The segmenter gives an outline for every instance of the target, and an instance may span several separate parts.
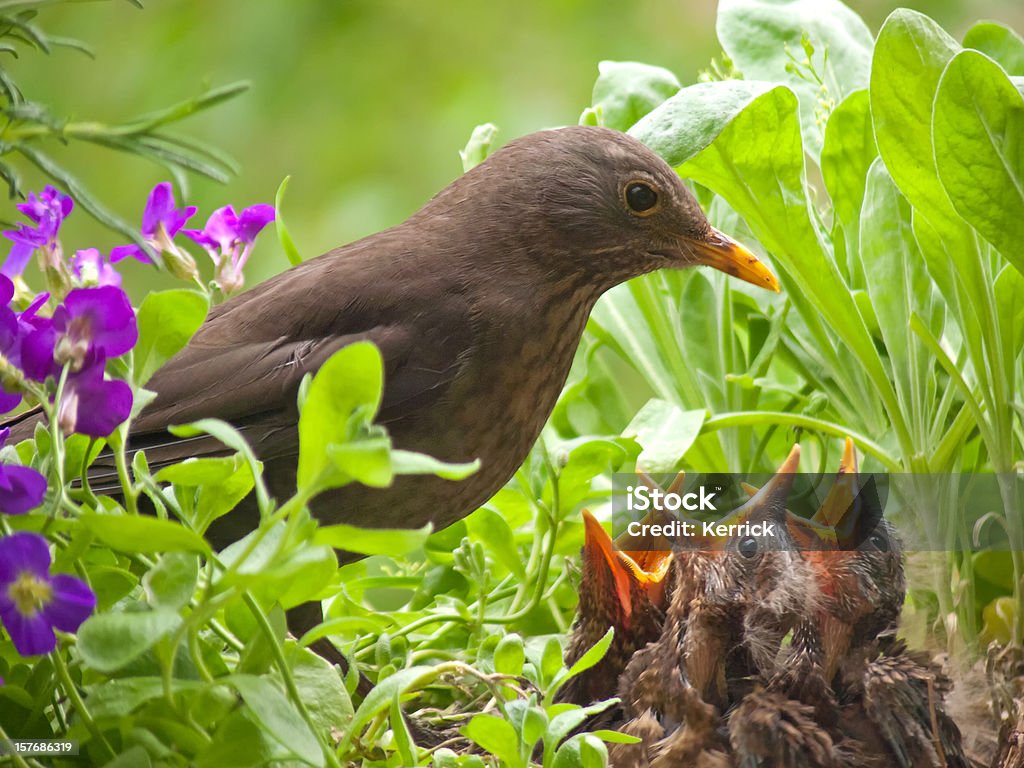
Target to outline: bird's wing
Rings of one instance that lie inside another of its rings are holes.
[[[378,345],[384,360],[385,392],[377,421],[389,425],[443,397],[462,366],[472,333],[468,302],[445,270],[424,269],[422,257],[390,247],[387,232],[302,264],[214,308],[189,345],[158,371],[146,386],[158,394],[132,425],[130,447],[145,450],[152,469],[191,457],[229,454],[220,442],[205,436],[183,440],[169,434],[166,427],[210,417],[228,420],[241,429],[261,459],[297,454],[296,399],[299,385],[306,373],[314,373],[334,352],[356,341],[368,340]],[[101,456],[89,478],[101,491],[113,476],[113,465]],[[19,439],[32,436],[28,419],[21,427]]]

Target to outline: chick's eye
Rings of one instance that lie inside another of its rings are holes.
[[[738,551],[743,557],[749,559],[755,557],[759,552],[759,545],[756,539],[748,536],[742,539],[738,545]]]
[[[657,204],[658,198],[657,194],[653,188],[645,183],[635,182],[628,185],[625,191],[625,197],[627,204],[632,211],[640,213],[649,211]]]
[[[886,536],[880,532],[874,532],[869,538],[870,543],[880,551],[885,552],[889,550],[889,542]]]

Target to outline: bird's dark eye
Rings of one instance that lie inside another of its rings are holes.
[[[657,204],[658,198],[657,193],[647,183],[635,182],[627,186],[625,192],[625,197],[627,204],[632,211],[639,213],[648,212]]]
[[[889,542],[884,533],[877,531],[872,533],[869,539],[870,543],[879,550],[885,552],[889,550]]]
[[[745,558],[750,559],[754,557],[759,553],[760,549],[758,541],[753,537],[748,536],[739,541],[738,548],[739,553]]]

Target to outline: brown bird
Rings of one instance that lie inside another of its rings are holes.
[[[568,681],[558,694],[557,700],[585,705],[615,696],[619,677],[633,654],[660,635],[667,601],[665,578],[672,557],[667,549],[628,553],[617,548],[621,542],[612,540],[599,521],[584,509],[585,539],[582,555],[580,598],[575,621],[565,651],[565,664],[571,666],[612,627],[614,633],[609,649],[599,663]]]
[[[194,456],[219,456],[230,452],[214,438],[177,439],[165,428],[209,416],[224,419],[239,427],[261,460],[271,495],[284,500],[295,491],[298,442],[296,398],[301,381],[337,350],[360,339],[373,341],[384,355],[384,393],[378,421],[387,426],[395,446],[455,462],[481,461],[479,472],[460,482],[425,476],[402,476],[384,490],[354,484],[319,495],[309,505],[320,521],[378,527],[446,526],[470,513],[503,485],[523,461],[552,410],[566,377],[591,309],[604,292],[623,281],[659,269],[709,265],[763,287],[778,291],[777,279],[751,253],[712,227],[675,171],[648,148],[625,134],[602,128],[578,126],[539,132],[512,142],[449,185],[404,223],[303,263],[214,308],[189,345],[157,373],[147,386],[158,394],[131,427],[130,446],[144,450],[153,469]],[[258,524],[252,497],[211,527],[206,536],[218,548],[242,537]],[[110,464],[91,473],[93,490],[116,493]],[[319,621],[316,605],[291,622],[298,632]],[[23,417],[13,431],[16,440],[31,437],[35,420]]]

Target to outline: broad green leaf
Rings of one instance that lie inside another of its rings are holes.
[[[464,173],[468,171],[485,160],[491,152],[499,129],[494,124],[486,123],[475,127],[465,147],[459,154],[462,161]]]
[[[299,488],[313,487],[330,463],[327,449],[330,444],[344,444],[353,437],[350,422],[355,418],[365,424],[375,415],[380,403],[383,387],[383,363],[379,350],[370,342],[356,342],[334,353],[324,364],[313,379],[299,419],[299,431],[300,445],[297,478]]]
[[[616,704],[619,700],[613,698],[585,707],[574,707],[553,716],[550,720],[544,739],[546,745],[552,746],[560,744],[569,734],[585,723],[587,719],[608,709]]]
[[[822,176],[832,202],[836,217],[847,237],[847,253],[856,254],[859,247],[859,221],[865,186],[867,171],[878,154],[876,146],[867,89],[862,89],[852,93],[834,109],[826,124],[824,142],[820,160]]]
[[[854,91],[867,86],[873,38],[870,31],[858,15],[840,0],[722,0],[719,5],[716,29],[721,44],[737,68],[749,79],[785,83],[799,96],[801,125],[809,149],[815,156],[821,151],[823,119],[831,107]],[[804,64],[809,56],[811,67],[824,84],[819,83]],[[804,40],[810,44],[806,50]]]
[[[461,480],[476,472],[480,466],[479,460],[466,463],[450,463],[436,459],[425,454],[397,449],[392,449],[391,454],[391,464],[395,475],[428,474],[434,475],[449,480]]]
[[[485,751],[497,757],[509,768],[517,768],[526,764],[520,754],[520,744],[518,735],[512,725],[504,719],[491,715],[480,714],[473,717],[461,730],[462,735],[469,739]]]
[[[244,701],[263,727],[278,741],[306,763],[321,767],[324,763],[324,755],[315,736],[293,705],[278,686],[266,678],[249,675],[235,675],[223,680],[237,689]]]
[[[262,480],[262,464],[256,457],[251,447],[239,431],[232,425],[222,420],[209,418],[200,420],[186,425],[173,425],[167,429],[177,437],[193,437],[205,433],[215,438],[228,447],[237,451],[245,458],[251,469],[253,477],[259,479],[255,486],[255,492],[260,510],[265,511],[269,509],[269,496],[265,485]]]
[[[879,153],[900,190],[913,206],[921,211],[939,231],[963,238],[959,220],[938,180],[932,144],[932,106],[942,72],[960,47],[936,22],[924,15],[907,9],[898,9],[889,16],[879,33],[873,56],[869,94],[871,111]]]
[[[390,457],[391,441],[387,436],[377,436],[343,443],[330,444],[326,446],[327,454],[341,475],[371,487],[381,488],[389,486],[394,479]]]
[[[601,61],[598,66],[599,74],[593,89],[592,104],[599,112],[602,125],[617,130],[626,131],[648,113],[678,91],[681,86],[674,74],[663,68],[635,62]]]
[[[321,526],[314,535],[314,542],[338,549],[365,555],[385,554],[396,557],[422,549],[432,530],[432,525],[428,524],[418,529],[382,529],[364,528],[343,524]]]
[[[1011,28],[994,21],[981,21],[974,25],[966,34],[962,46],[980,51],[999,63],[1010,76],[1024,76],[1024,39]]]
[[[140,656],[180,624],[181,619],[176,610],[164,607],[148,611],[108,613],[91,616],[79,629],[77,648],[88,665],[98,671],[105,673],[114,672]]]
[[[983,54],[965,49],[952,58],[941,77],[935,97],[933,135],[937,170],[945,190],[958,213],[1020,270],[1024,273],[1024,254],[1020,248],[1024,238],[1024,97],[1011,82],[1001,67]]]
[[[114,679],[90,687],[88,700],[90,712],[97,719],[118,718],[129,714],[150,700],[163,696],[164,684],[162,678],[155,677],[131,677]],[[198,681],[173,678],[171,682],[172,691],[176,692],[200,689],[207,684]]]
[[[234,711],[219,724],[208,747],[200,752],[195,761],[196,768],[247,768],[281,763],[292,758],[292,754],[263,728],[258,722],[256,717],[251,711],[241,708]]]
[[[81,516],[80,522],[94,534],[99,541],[117,550],[129,553],[152,553],[174,551],[188,551],[202,553],[209,553],[209,546],[204,539],[192,531],[175,522],[150,517],[126,515],[109,515],[86,513]]]
[[[593,734],[585,733],[575,735],[563,743],[558,749],[551,764],[551,768],[604,768],[607,764],[608,757],[607,750],[602,741]]]
[[[298,691],[317,727],[324,733],[328,733],[332,727],[343,727],[353,715],[354,711],[351,699],[335,668],[328,662],[316,654],[304,648],[296,648],[292,650],[291,669]]]
[[[999,325],[999,334],[1004,343],[1007,358],[1012,363],[1024,349],[1024,275],[1010,265],[1006,265],[997,276],[993,289],[996,302],[996,309]]]
[[[142,582],[151,605],[176,610],[189,602],[195,590],[198,578],[199,566],[198,558],[193,554],[185,552],[170,552],[163,555],[154,567],[144,575]]]
[[[199,489],[195,512],[195,526],[197,530],[205,532],[211,523],[234,509],[253,490],[255,482],[251,465],[238,456],[240,460],[236,469],[231,475],[216,483],[205,484]]]
[[[652,399],[639,411],[623,433],[624,437],[634,437],[643,449],[637,460],[637,467],[648,473],[665,473],[674,471],[699,434],[707,413],[705,409],[684,411],[676,405],[660,399]]]
[[[509,633],[500,640],[494,652],[494,667],[496,672],[509,675],[521,675],[525,659],[525,652],[521,636],[516,633]]]
[[[743,80],[712,83],[700,83],[683,89],[663,103],[630,128],[629,133],[650,148],[673,166],[680,165],[709,146],[733,119],[749,106],[751,102],[774,88],[771,83]]]
[[[134,350],[134,372],[136,385],[144,385],[158,369],[186,345],[205,320],[209,307],[206,297],[196,291],[184,289],[174,289],[148,293],[139,309],[137,316],[139,339]]]

